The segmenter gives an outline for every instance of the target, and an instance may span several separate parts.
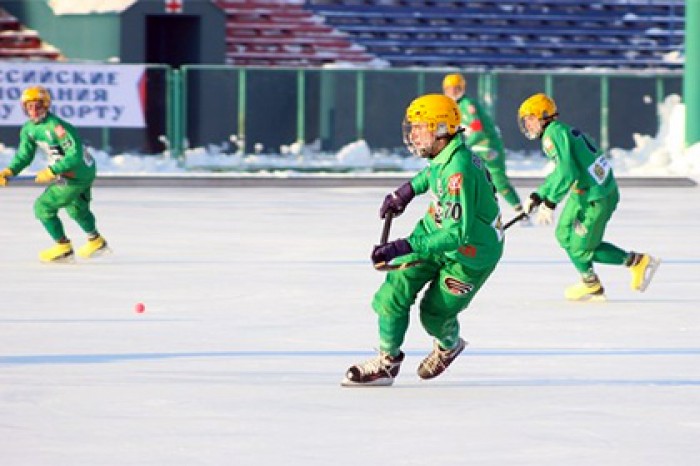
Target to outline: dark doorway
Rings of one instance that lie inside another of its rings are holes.
[[[200,63],[200,16],[148,15],[146,19],[146,62],[154,64],[167,64],[174,68],[178,68],[184,64]],[[168,148],[172,142],[162,139],[167,132],[165,116],[168,112],[165,79],[156,79],[157,71],[150,75],[155,79],[148,79],[146,86],[147,104],[148,152],[156,153]]]
[[[200,26],[200,17],[196,16],[150,15],[146,19],[146,62],[166,64],[175,67],[190,63],[200,63],[200,39],[201,35]]]

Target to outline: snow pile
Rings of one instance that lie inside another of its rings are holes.
[[[278,153],[266,153],[262,145],[256,144],[254,153],[248,154],[241,150],[244,141],[234,141],[234,148],[215,146],[187,149],[182,160],[172,159],[169,151],[156,155],[144,155],[123,154],[111,156],[103,151],[92,149],[100,173],[129,175],[168,174],[200,172],[256,173],[265,174],[273,173],[277,176],[286,176],[296,173],[333,173],[347,176],[402,172],[408,175],[417,172],[425,166],[425,160],[409,156],[405,150],[372,150],[365,140],[358,140],[343,147],[336,153],[321,152],[319,140],[309,144],[297,142],[281,146]],[[627,150],[613,148],[609,152],[616,174],[620,176],[700,176],[700,143],[684,149],[685,119],[685,108],[678,95],[670,95],[659,105],[660,125],[656,136],[634,134],[635,148]],[[507,155],[507,168],[509,176],[544,176],[551,171],[552,165],[538,150],[530,151],[509,151]],[[39,151],[32,165],[22,174],[27,175],[35,173],[47,165],[47,157]],[[7,166],[16,151],[0,145],[0,168]]]
[[[669,95],[658,107],[660,118],[660,125],[657,133],[654,137],[647,135],[634,134],[635,148],[628,151],[620,149],[611,149],[610,153],[616,173],[622,173],[637,176],[660,176],[700,175],[700,143],[685,149],[685,106],[678,95]]]

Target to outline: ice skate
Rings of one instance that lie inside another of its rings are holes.
[[[442,349],[436,340],[434,343],[433,351],[422,361],[417,370],[419,377],[423,379],[432,379],[443,373],[464,349],[467,343],[460,337],[457,346],[450,350]]]
[[[386,353],[381,353],[377,356],[363,363],[350,367],[347,371],[341,385],[346,387],[359,386],[389,386],[393,384],[395,378],[399,373],[400,367],[405,356],[402,351],[399,355],[392,357]]]
[[[582,281],[574,285],[568,287],[565,291],[565,299],[573,301],[606,301],[607,299],[604,293],[604,289],[597,276],[595,274],[590,277],[583,278]]]
[[[39,254],[39,258],[41,262],[51,263],[74,262],[74,257],[72,245],[69,241],[68,243],[56,243],[51,247],[40,252]]]
[[[631,275],[631,289],[637,291],[644,292],[650,283],[661,262],[661,260],[647,254],[640,254],[634,253],[637,257],[633,258],[635,263],[629,266]]]
[[[101,255],[110,251],[107,244],[106,240],[100,235],[90,239],[86,243],[78,249],[78,255],[82,258],[88,259],[89,258],[99,257]]]

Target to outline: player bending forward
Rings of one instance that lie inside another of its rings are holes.
[[[37,148],[41,148],[49,157],[49,167],[40,171],[35,178],[36,183],[50,183],[45,191],[39,196],[34,205],[34,211],[36,216],[56,243],[51,247],[39,253],[39,257],[42,262],[58,262],[73,259],[73,246],[66,236],[63,225],[58,216],[59,209],[64,208],[70,217],[75,220],[88,237],[87,243],[77,250],[81,257],[88,258],[107,249],[106,240],[97,231],[94,216],[90,209],[91,189],[96,173],[95,161],[84,148],[76,129],[71,125],[50,112],[51,101],[49,92],[43,86],[28,87],[21,95],[21,105],[28,118],[21,130],[18,150],[6,169],[0,170],[0,186],[5,186],[9,177],[16,176],[33,161]]]
[[[530,97],[521,104],[518,113],[519,128],[528,139],[541,138],[543,151],[555,164],[554,170],[530,196],[525,205],[526,213],[536,213],[536,223],[549,224],[553,223],[553,209],[569,194],[556,228],[556,238],[581,276],[581,281],[565,290],[565,297],[569,300],[605,300],[604,289],[594,269],[594,262],[627,266],[631,273],[631,289],[643,292],[647,287],[660,263],[659,259],[643,253],[627,252],[612,244],[602,241],[605,229],[619,201],[619,191],[610,165],[601,150],[597,148],[591,138],[577,129],[558,121],[558,115],[555,103],[550,97],[540,93]]]
[[[389,213],[400,215],[414,196],[430,192],[432,202],[427,212],[408,237],[374,247],[370,258],[376,265],[400,257],[399,261],[419,258],[422,262],[414,267],[389,272],[373,299],[372,306],[378,316],[379,334],[379,356],[347,369],[343,386],[392,385],[405,356],[401,349],[408,326],[410,309],[420,291],[427,286],[419,307],[421,324],[434,339],[433,351],[418,365],[417,373],[423,379],[431,379],[441,374],[465,348],[466,343],[460,336],[458,314],[465,309],[494,270],[503,253],[503,234],[499,209],[492,186],[488,179],[481,159],[470,153],[459,136],[460,112],[455,102],[445,95],[431,94],[415,99],[407,109],[404,124],[404,142],[413,154],[428,159],[428,166],[394,192],[387,195],[380,209],[380,217],[384,218]]]

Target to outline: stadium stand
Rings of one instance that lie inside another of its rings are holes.
[[[682,62],[673,58],[682,52],[684,36],[684,0],[606,0],[595,2],[573,0],[481,1],[379,0],[306,0],[305,7],[324,17],[327,24],[347,34],[370,52],[396,66],[477,66],[507,68],[558,68],[562,67],[641,68],[677,69],[682,67]]]
[[[302,66],[318,66],[340,62],[360,64],[369,62],[375,58],[372,54],[367,53],[365,47],[356,44],[343,33],[324,23],[324,19],[303,8],[301,2],[294,2],[275,0],[215,0],[227,16],[227,63],[235,65]]]
[[[5,60],[17,59],[20,60],[58,60],[62,58],[60,51],[43,41],[36,31],[24,28],[16,18],[0,7],[0,59]]]

